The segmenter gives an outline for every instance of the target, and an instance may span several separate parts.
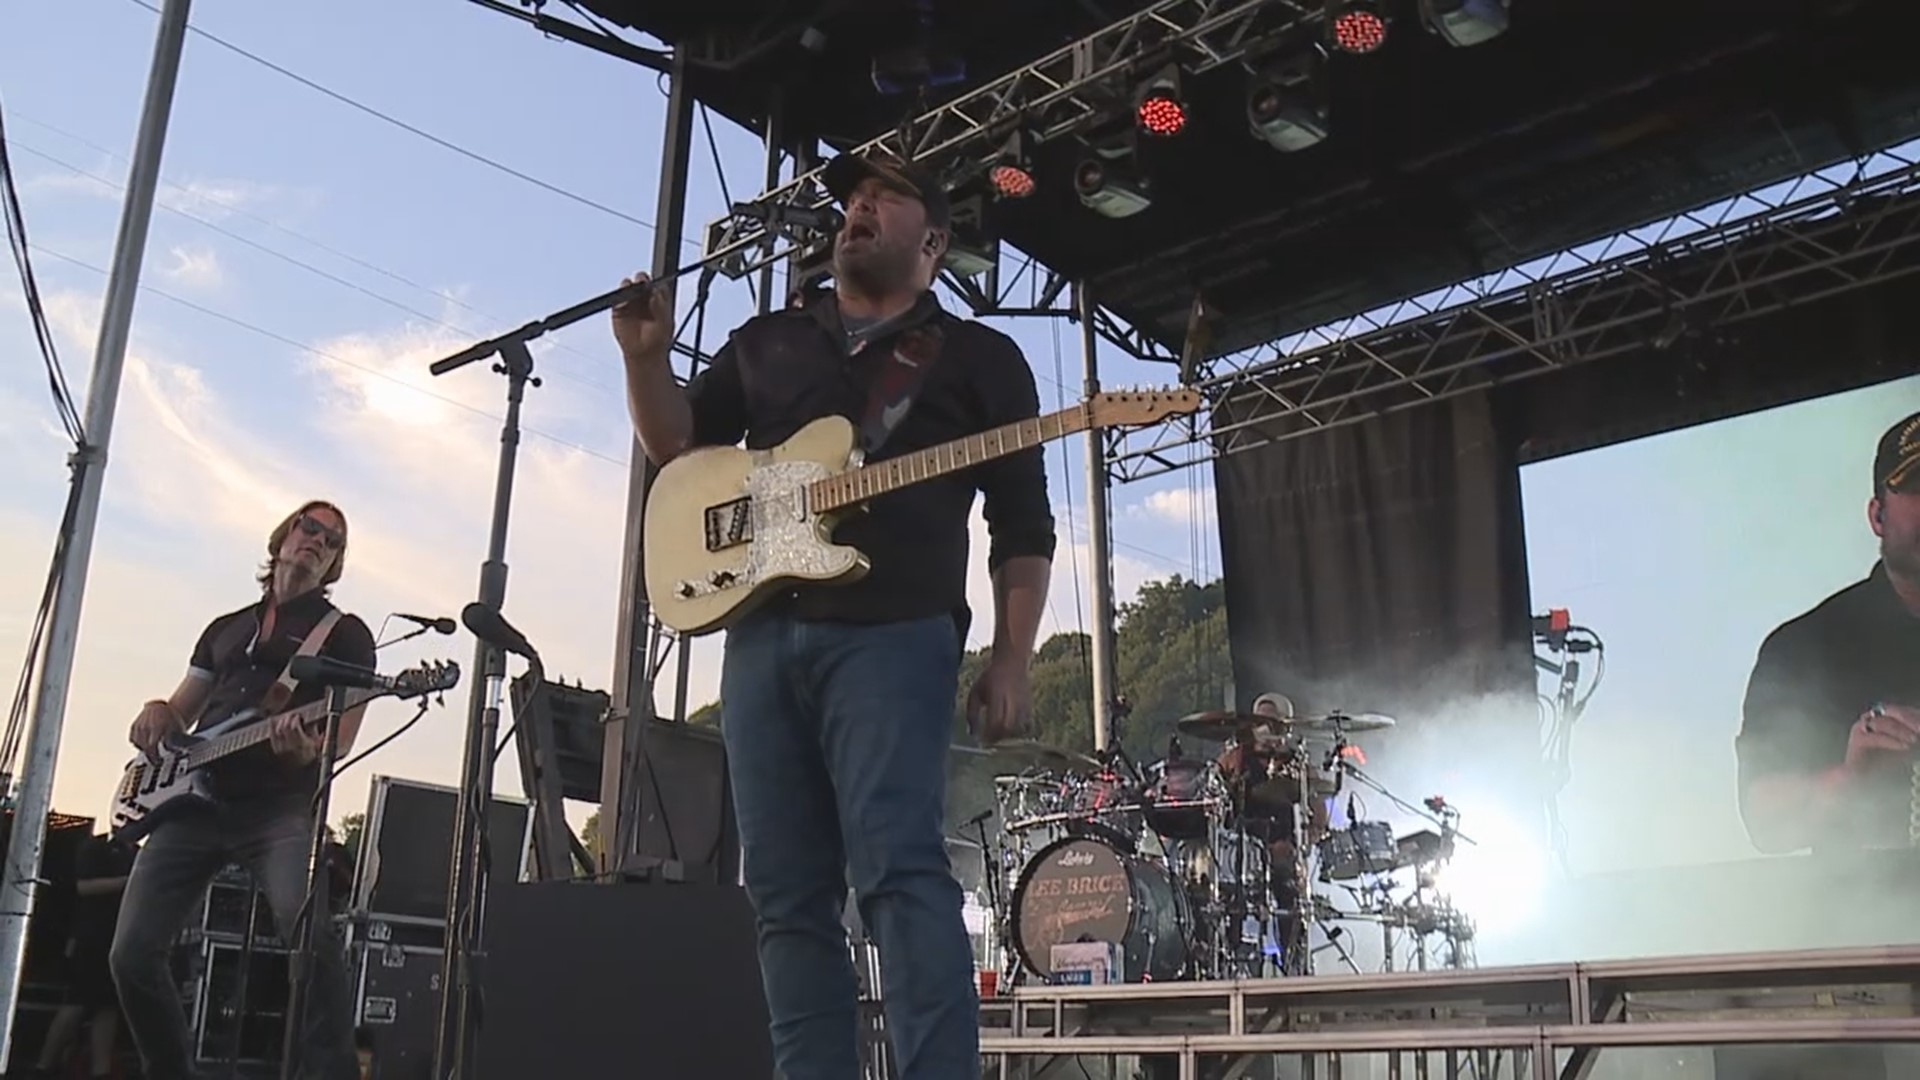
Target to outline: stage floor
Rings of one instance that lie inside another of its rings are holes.
[[[1522,1080],[1595,1080],[1594,1064],[1604,1048],[1920,1043],[1920,946],[1758,953],[1310,978],[1073,987],[1021,987],[981,1003],[982,1055],[1004,1077],[1101,1075],[1086,1064],[1093,1059],[1161,1059],[1148,1075],[1193,1080],[1205,1077],[1398,1077],[1410,1061],[1410,1075]]]

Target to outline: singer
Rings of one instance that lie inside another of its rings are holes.
[[[942,835],[946,760],[967,620],[968,520],[976,492],[983,494],[996,613],[991,661],[970,691],[967,711],[988,744],[1022,729],[1030,711],[1029,669],[1056,539],[1041,450],[1036,446],[955,475],[889,493],[839,528],[836,539],[868,554],[871,571],[856,584],[798,590],[751,614],[728,633],[722,672],[723,730],[779,1072],[788,1080],[841,1080],[858,1075],[855,982],[841,917],[848,881],[881,952],[886,1020],[901,1080],[977,1080],[980,1074],[973,957]],[[943,311],[930,287],[949,240],[949,200],[935,178],[900,161],[841,156],[826,167],[824,184],[847,211],[834,243],[832,292],[747,322],[683,393],[668,366],[674,308],[664,289],[614,310],[613,327],[626,364],[630,406],[639,440],[656,463],[702,445],[775,446],[815,419],[841,414],[857,426],[872,462],[1039,415],[1034,378],[1016,344],[1000,333]]]
[[[1912,767],[1920,734],[1920,412],[1891,427],[1880,440],[1874,460],[1867,523],[1878,538],[1881,558],[1866,577],[1773,631],[1762,644],[1747,688],[1742,729],[1736,741],[1740,807],[1751,840],[1762,852],[1907,846],[1916,783]]]
[[[148,837],[129,874],[109,961],[129,1029],[143,1061],[145,1075],[156,1080],[187,1080],[193,1075],[187,1022],[169,970],[169,949],[215,874],[231,861],[245,865],[266,895],[278,930],[288,939],[308,894],[308,857],[322,737],[276,719],[270,742],[211,765],[218,809],[165,821]],[[364,668],[375,664],[374,638],[362,619],[336,609],[326,594],[344,572],[348,531],[343,513],[330,502],[311,501],[287,517],[269,535],[259,601],[213,620],[200,635],[184,678],[169,698],[147,702],[132,725],[130,739],[144,752],[175,731],[203,729],[256,705],[269,715],[317,700],[324,690],[285,678],[291,660],[303,651]],[[327,912],[315,912],[314,979],[306,1025],[297,1042],[297,1076],[318,1080],[353,1080],[358,1074],[344,959]],[[365,706],[344,713],[339,726],[339,752],[351,746]]]

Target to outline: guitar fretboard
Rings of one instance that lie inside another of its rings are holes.
[[[240,728],[214,737],[192,749],[185,757],[186,768],[196,768],[268,740],[270,736],[271,719],[259,719]],[[326,704],[324,700],[289,711],[290,715],[297,716],[304,726],[325,717]],[[352,690],[346,695],[347,711],[363,702],[378,696],[377,692],[365,690]]]
[[[848,507],[909,485],[952,473],[1085,430],[1090,426],[1090,416],[1084,404],[1028,420],[1023,420],[905,455],[876,462],[815,482],[809,486],[809,507],[817,514]]]

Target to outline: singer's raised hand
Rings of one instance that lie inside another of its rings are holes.
[[[611,313],[614,336],[625,357],[630,361],[662,362],[667,358],[673,335],[673,303],[670,285],[662,285],[649,289],[643,296],[614,306]],[[648,275],[640,273],[621,281],[622,288],[649,280]]]

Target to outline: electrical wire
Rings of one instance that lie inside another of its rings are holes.
[[[29,254],[30,243],[19,199],[10,150],[11,140],[5,128],[4,109],[0,107],[0,201],[3,205],[7,237],[21,282],[28,311],[58,414],[70,440],[78,447],[85,445],[82,421],[58,357],[54,337],[48,322]]]
[[[519,170],[459,145],[323,85],[190,23],[189,32],[329,98],[465,158],[556,195],[651,231],[655,228],[654,224]],[[146,0],[128,0],[133,4],[157,15],[160,10]]]
[[[141,284],[140,290],[202,314],[299,350],[334,364],[370,375],[465,412],[497,422],[503,420],[500,416],[412,384],[391,374],[347,359],[237,317],[194,302],[149,285]],[[524,433],[625,469],[627,461],[532,427],[523,426]],[[104,276],[107,271],[88,262],[36,243],[31,246],[34,251]]]
[[[364,286],[184,210],[160,204],[160,209],[191,221],[221,236],[433,325],[473,338],[489,336],[459,325]],[[22,145],[19,149],[115,191],[124,191],[123,186],[37,149]],[[607,394],[618,394],[622,391],[564,370],[547,373]],[[591,355],[575,349],[567,349],[591,360]]]

